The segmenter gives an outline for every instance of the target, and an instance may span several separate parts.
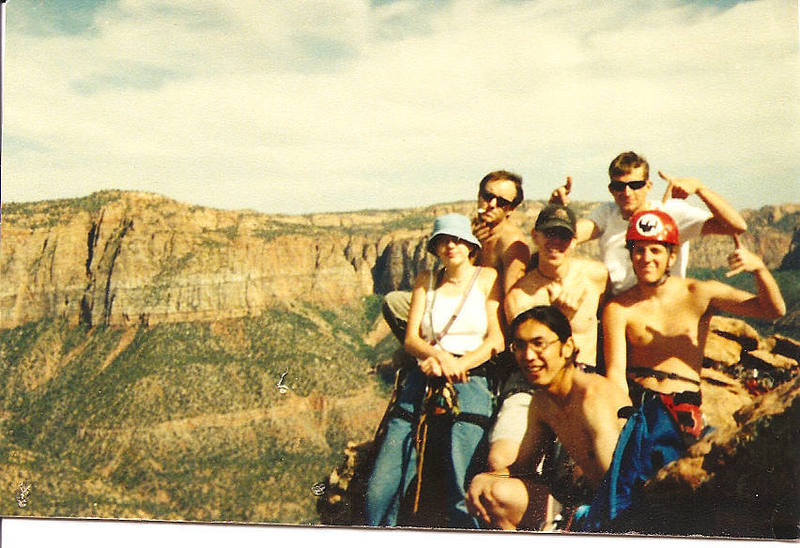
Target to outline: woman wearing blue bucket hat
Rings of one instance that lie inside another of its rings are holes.
[[[425,271],[418,276],[413,290],[404,347],[418,361],[417,367],[406,371],[390,410],[366,493],[366,517],[369,525],[422,525],[459,528],[477,528],[479,523],[467,512],[464,500],[466,488],[474,475],[486,467],[486,434],[492,412],[492,395],[488,387],[486,362],[505,347],[500,324],[501,285],[494,269],[474,265],[481,244],[472,233],[469,219],[459,213],[437,217],[426,249],[438,257],[443,266],[439,271]]]

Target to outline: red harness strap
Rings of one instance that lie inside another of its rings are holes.
[[[700,408],[701,399],[699,392],[683,392],[679,393],[667,394],[660,393],[659,395],[663,403],[674,419],[679,427],[682,433],[690,435],[695,439],[699,439],[704,427],[702,414]]]

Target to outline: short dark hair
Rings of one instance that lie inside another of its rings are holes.
[[[649,165],[645,157],[631,151],[620,153],[612,162],[609,167],[609,177],[612,178],[623,176],[640,167],[644,167],[644,180],[649,180]]]
[[[512,209],[519,205],[524,199],[524,195],[522,187],[522,177],[519,175],[509,171],[503,170],[499,170],[488,173],[479,183],[479,191],[483,192],[487,183],[495,181],[508,180],[515,184],[516,194],[514,199],[511,203],[510,208]]]
[[[517,330],[521,324],[528,320],[534,320],[545,325],[553,331],[558,337],[561,343],[565,343],[572,335],[572,330],[569,321],[559,308],[553,305],[540,305],[529,309],[517,315],[512,322],[511,327],[511,332],[514,336]]]

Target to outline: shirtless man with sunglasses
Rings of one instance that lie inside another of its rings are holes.
[[[675,220],[681,235],[682,244],[670,273],[685,278],[688,259],[688,240],[707,234],[738,235],[747,229],[746,223],[739,213],[721,197],[695,178],[672,178],[659,171],[659,175],[668,185],[662,202],[648,201],[648,195],[653,185],[649,177],[649,166],[645,158],[633,152],[624,152],[616,157],[609,166],[609,190],[614,200],[600,205],[590,212],[588,218],[578,220],[576,232],[577,243],[599,239],[601,258],[609,270],[613,293],[618,294],[636,284],[636,279],[625,244],[625,235],[630,217],[640,211],[658,209],[665,211]],[[571,188],[571,180],[568,176],[566,184],[553,191],[549,202],[566,205]],[[696,195],[708,206],[708,211],[687,204],[684,200],[692,194]]]
[[[472,229],[482,246],[479,262],[479,266],[487,266],[496,269],[503,283],[503,295],[525,274],[526,266],[530,259],[530,252],[521,229],[510,220],[509,216],[524,199],[521,176],[505,170],[489,172],[479,183],[477,216],[472,220]],[[385,296],[381,312],[398,341],[404,341],[406,325],[410,302],[410,291],[392,291]]]
[[[482,265],[495,267],[502,277],[505,294],[525,273],[525,268],[531,256],[521,229],[510,220],[509,216],[524,199],[521,176],[502,170],[489,173],[480,181],[478,196],[478,215],[473,221],[473,232],[482,243],[482,252],[481,261]]]

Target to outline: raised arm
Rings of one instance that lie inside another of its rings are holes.
[[[527,244],[520,239],[515,239],[502,251],[503,273],[503,290],[505,294],[513,287],[515,283],[525,275],[526,267],[530,260],[530,251]]]
[[[617,302],[612,300],[605,307],[602,318],[603,340],[603,348],[606,371],[606,377],[627,394],[628,390],[626,373],[627,361],[626,320],[623,307]]]
[[[712,286],[714,293],[711,300],[711,306],[729,313],[744,316],[771,319],[775,319],[784,315],[786,311],[786,306],[776,281],[763,262],[761,258],[743,247],[739,243],[737,237],[737,248],[728,258],[731,269],[725,276],[729,277],[745,271],[752,273],[757,287],[757,295],[733,288],[725,284],[717,283]]]
[[[576,239],[578,244],[595,239],[600,235],[599,231],[594,222],[589,219],[582,218],[577,220],[576,227]],[[557,204],[567,206],[570,202],[569,196],[572,188],[572,180],[570,176],[567,176],[565,184],[555,189],[551,194],[549,200],[549,204]]]
[[[703,226],[701,234],[726,234],[730,235],[739,234],[747,230],[747,225],[741,214],[724,199],[696,178],[677,178],[669,177],[659,170],[658,175],[667,182],[667,188],[664,196],[664,200],[669,198],[684,199],[690,195],[695,194],[704,202],[713,216],[707,220]]]

